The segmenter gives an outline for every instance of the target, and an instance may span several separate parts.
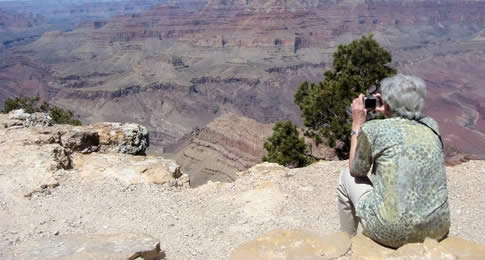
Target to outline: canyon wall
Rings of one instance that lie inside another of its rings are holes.
[[[485,1],[382,1],[378,2],[346,1],[335,3],[331,1],[215,1],[203,2],[179,1],[161,4],[144,12],[133,14],[122,14],[107,20],[92,20],[71,31],[54,31],[45,33],[33,43],[5,49],[0,62],[0,102],[11,96],[39,94],[56,105],[74,110],[84,122],[105,121],[132,121],[146,125],[153,134],[154,152],[162,152],[184,142],[194,129],[203,129],[213,120],[226,113],[234,113],[266,124],[289,119],[301,126],[300,110],[292,101],[299,82],[322,80],[323,71],[331,68],[332,54],[340,43],[348,43],[364,34],[373,33],[375,39],[393,54],[392,64],[398,71],[423,77],[428,85],[426,112],[439,122],[450,155],[469,153],[484,158],[485,134],[483,117],[485,94],[480,87],[485,83],[480,71],[485,61]],[[229,150],[230,142],[219,146]],[[247,167],[246,162],[234,168]]]

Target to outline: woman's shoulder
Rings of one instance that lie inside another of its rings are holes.
[[[378,119],[365,122],[361,127],[361,130],[368,138],[373,139],[377,138],[379,136],[383,137],[388,136],[393,136],[395,137],[405,135],[409,130],[409,126],[414,125],[425,125],[432,129],[439,134],[437,122],[433,119],[429,117],[420,118],[419,122],[416,120],[411,120],[398,117],[394,118]]]
[[[435,120],[430,117],[424,117],[418,120],[411,120],[398,117],[392,117],[394,118],[378,119],[367,121],[362,125],[362,129],[365,130],[369,131],[373,131],[376,129],[381,129],[387,127],[396,127],[410,123],[415,123],[412,121],[419,121],[423,123],[437,131],[438,129],[438,124]],[[417,123],[419,122],[414,122]]]
[[[399,118],[387,118],[385,119],[378,119],[367,121],[361,126],[362,130],[369,133],[377,131],[384,129],[388,127],[394,127],[403,123],[403,119]]]
[[[424,117],[419,120],[419,121],[425,124],[429,127],[433,129],[434,131],[439,132],[439,129],[438,124],[435,120],[430,117]]]

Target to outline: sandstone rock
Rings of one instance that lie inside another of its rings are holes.
[[[149,134],[147,129],[143,126],[136,124],[126,123],[128,124],[114,123],[97,123],[91,126],[98,134],[102,152],[103,151],[113,151],[135,155],[144,154],[149,145]]]
[[[80,234],[61,236],[31,242],[29,246],[31,248],[31,252],[23,252],[17,257],[20,259],[44,259],[49,260],[74,259],[93,259],[132,260],[136,259],[153,260],[158,260],[165,259],[165,252],[160,250],[160,242],[148,235],[133,233],[123,233],[119,234]]]
[[[57,168],[60,169],[66,169],[64,170],[72,169],[72,165],[71,152],[67,150],[63,147],[56,147],[53,151],[53,156],[55,161],[58,162]]]
[[[289,170],[289,169],[285,167],[275,163],[264,162],[256,165],[243,172],[238,173],[238,175],[252,175],[250,176],[259,175],[269,175],[267,174],[274,175],[287,175]]]
[[[351,260],[374,260],[385,259],[395,251],[389,248],[388,248],[376,243],[372,240],[370,238],[366,237],[360,234],[352,238],[352,253]]]
[[[10,121],[8,121],[3,125],[7,128],[18,126],[28,127],[41,126],[51,126],[55,124],[54,120],[46,113],[36,113],[28,114],[30,113],[25,113],[23,109],[20,109],[9,112],[9,117]]]
[[[99,153],[94,153],[90,154],[73,154],[73,163],[76,171],[82,176],[92,181],[98,181],[107,178],[113,178],[117,179],[126,185],[141,183],[150,183],[164,185],[172,187],[189,187],[188,175],[182,173],[179,166],[172,160],[168,160],[161,157],[145,156],[136,156],[114,153],[109,153],[105,154]]]
[[[314,260],[321,259],[334,259],[344,255],[350,250],[351,242],[347,234],[343,233],[337,233],[322,237],[308,231],[296,230],[277,230],[266,234],[252,241],[245,243],[233,251],[230,257],[231,260],[245,260],[249,259],[260,260],[289,260],[310,259]]]
[[[450,237],[440,242],[429,238],[426,238],[423,243],[413,243],[404,245],[396,250],[385,247],[360,234],[352,238],[352,260],[373,260],[384,259],[388,260],[409,259],[438,260],[471,259],[482,259],[485,255],[485,247],[456,237]]]
[[[391,254],[387,259],[411,259],[448,260],[454,260],[459,258],[455,257],[450,251],[446,249],[435,240],[428,238],[427,237],[423,243],[415,243],[407,244],[401,247]]]
[[[61,145],[65,148],[73,152],[87,153],[96,152],[99,148],[99,137],[97,132],[89,130],[79,129],[74,129],[62,134],[60,140]]]
[[[440,245],[447,249],[460,259],[466,259],[475,260],[484,259],[485,255],[485,246],[474,243],[475,242],[468,241],[458,237],[449,237],[441,241]]]

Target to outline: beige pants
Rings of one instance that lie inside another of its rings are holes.
[[[338,207],[340,222],[340,229],[342,232],[346,232],[352,236],[356,234],[359,222],[359,218],[356,216],[355,207],[358,203],[361,197],[368,192],[372,191],[373,187],[370,181],[367,177],[351,177],[348,167],[340,174],[339,182],[337,190],[338,196]]]

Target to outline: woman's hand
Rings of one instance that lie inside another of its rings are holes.
[[[360,94],[358,98],[354,99],[351,106],[352,110],[352,121],[353,119],[352,126],[352,130],[359,130],[361,125],[366,121],[366,117],[367,111],[365,108],[364,101],[363,102],[364,95]]]

